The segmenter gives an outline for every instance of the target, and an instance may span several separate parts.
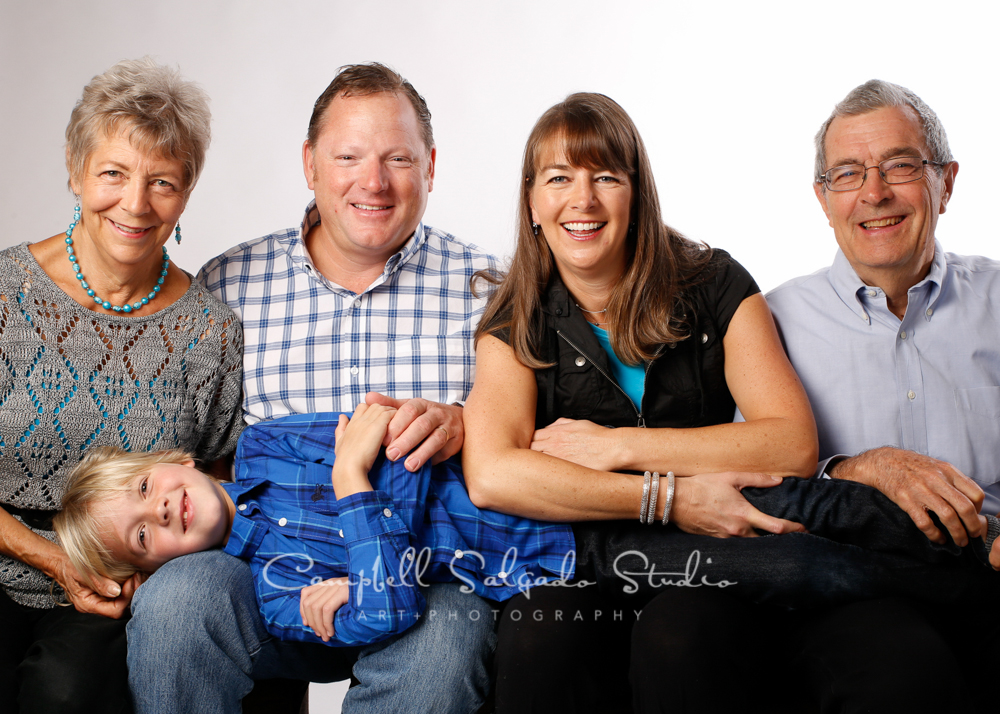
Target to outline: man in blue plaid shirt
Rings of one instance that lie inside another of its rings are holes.
[[[436,152],[426,103],[408,82],[387,67],[376,64],[345,66],[315,104],[303,153],[304,172],[315,197],[299,226],[238,246],[206,264],[198,278],[242,319],[245,337],[244,410],[247,423],[300,413],[349,412],[361,401],[397,408],[386,438],[386,456],[413,472],[429,459],[438,463],[460,451],[464,438],[461,402],[471,388],[474,368],[473,332],[485,302],[472,296],[468,282],[475,271],[496,266],[493,257],[421,222],[433,181]],[[435,612],[398,637],[353,651],[271,639],[261,620],[248,567],[240,561],[216,550],[170,561],[139,590],[129,628],[130,680],[138,712],[236,712],[255,680],[282,677],[332,682],[353,675],[361,682],[348,692],[343,712],[469,712],[477,710],[488,687],[485,659],[494,646],[493,613],[476,595],[460,593],[457,584],[436,584],[424,589],[428,612]]]

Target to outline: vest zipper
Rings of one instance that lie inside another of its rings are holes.
[[[621,386],[592,358],[559,330],[557,330],[557,335],[565,341],[584,358],[589,360],[598,371],[602,375],[620,392],[624,395],[636,413],[638,428],[646,428],[644,417],[640,410]],[[651,360],[646,366],[644,374],[644,388],[646,378],[652,362]],[[659,349],[654,357],[659,357]]]

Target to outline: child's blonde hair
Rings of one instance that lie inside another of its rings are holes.
[[[95,575],[122,582],[138,571],[135,566],[115,556],[105,544],[102,537],[108,530],[100,527],[93,511],[95,505],[129,489],[137,477],[147,474],[155,464],[180,464],[193,460],[192,455],[180,449],[174,449],[148,453],[131,453],[117,447],[103,446],[89,450],[70,474],[61,510],[54,518],[54,528],[71,563],[93,586]]]

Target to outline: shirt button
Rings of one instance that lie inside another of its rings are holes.
[[[867,323],[868,321],[869,323],[869,317],[867,313],[863,312],[862,311],[861,318],[861,319]]]
[[[508,574],[504,571],[500,571],[497,576],[501,579],[505,579],[506,578]]]
[[[284,527],[287,523],[287,518],[283,517],[279,519],[278,524],[278,525]]]
[[[383,511],[383,515],[387,518],[391,517],[392,516],[392,512],[389,508],[385,508]]]
[[[353,366],[349,369],[352,375],[356,375],[359,373],[359,369],[357,366]]]
[[[904,331],[902,331],[899,336],[900,336],[900,339],[905,340],[907,336],[906,332]]]
[[[915,399],[916,395],[914,391],[910,389],[907,394],[908,399],[912,401],[913,400]]]
[[[362,303],[363,302],[359,299],[358,299],[354,301],[354,307],[359,308],[361,307]]]
[[[703,344],[707,343],[708,339],[708,335],[704,332],[701,336],[701,340],[702,344]]]
[[[868,289],[867,293],[869,297],[876,297],[877,293],[877,291],[873,289]]]
[[[339,531],[339,535],[342,539],[344,537],[344,533],[342,529],[340,529]]]
[[[578,356],[575,360],[575,362],[576,366],[581,367],[585,365],[586,364],[586,360],[583,356]]]
[[[461,559],[464,555],[463,551],[459,550],[455,550],[455,558]]]
[[[671,343],[667,346],[671,349],[676,349],[677,345],[677,343]]]
[[[241,504],[238,506],[238,510],[243,511],[245,511],[247,508],[247,504]]]
[[[408,550],[405,554],[405,558],[408,560],[412,560],[414,557],[412,550]]]
[[[928,317],[932,316],[933,312],[933,310],[932,308],[928,308],[925,313]]]

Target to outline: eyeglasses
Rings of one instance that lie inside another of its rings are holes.
[[[921,159],[920,157],[895,157],[884,161],[874,166],[865,166],[861,164],[852,164],[834,167],[818,178],[817,182],[823,182],[828,190],[836,192],[859,190],[863,185],[871,168],[877,168],[880,176],[886,184],[903,184],[919,180],[924,175],[924,165],[942,166],[946,164]]]

